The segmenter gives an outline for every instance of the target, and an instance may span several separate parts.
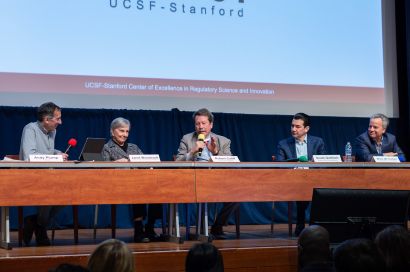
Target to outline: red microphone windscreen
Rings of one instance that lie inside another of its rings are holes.
[[[77,140],[73,138],[71,138],[70,140],[69,138],[68,145],[69,145],[73,147],[75,147],[77,144]]]

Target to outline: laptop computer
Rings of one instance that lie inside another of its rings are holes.
[[[106,139],[104,138],[87,138],[84,144],[81,152],[79,158],[79,160],[84,161],[103,161],[103,158],[101,153],[103,149],[104,143],[105,145]]]

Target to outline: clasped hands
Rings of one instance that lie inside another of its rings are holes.
[[[398,156],[398,153],[392,152],[386,152],[388,153],[383,153],[384,156]]]

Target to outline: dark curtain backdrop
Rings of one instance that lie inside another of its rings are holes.
[[[62,109],[62,116],[63,124],[57,129],[56,148],[62,150],[66,149],[68,140],[72,137],[78,139],[78,146],[69,151],[70,159],[77,159],[81,150],[82,145],[87,137],[102,137],[109,139],[110,135],[109,130],[111,121],[117,117],[123,117],[131,120],[131,127],[129,142],[136,143],[146,154],[159,153],[162,161],[170,161],[177,150],[181,136],[194,130],[192,112],[184,112],[174,109],[170,111],[83,109]],[[290,136],[290,123],[293,116],[214,113],[215,118],[213,131],[232,139],[232,152],[245,162],[258,161],[271,161],[271,156],[276,153],[277,141]],[[312,117],[310,134],[323,137],[329,154],[343,154],[344,148],[347,141],[353,142],[355,137],[366,130],[368,123],[368,118],[322,117]],[[9,154],[18,154],[22,129],[26,124],[35,120],[36,108],[18,107],[0,107],[0,121],[3,128],[0,133],[0,157]],[[266,224],[270,222],[272,203],[244,203],[241,207],[241,224]],[[128,205],[118,205],[117,222],[118,227],[131,227],[131,210]],[[93,221],[94,211],[94,206],[80,206],[80,226],[90,227]],[[60,226],[68,226],[72,225],[71,207],[67,207],[58,217],[56,221]],[[101,205],[99,216],[99,227],[107,227],[110,223],[109,206]],[[287,205],[280,203],[275,208],[275,217],[277,221],[283,222],[287,220]],[[16,228],[16,208],[11,211],[12,227]],[[393,120],[388,131],[397,134],[396,127],[397,120]],[[25,215],[35,212],[36,207],[25,207],[24,211]],[[211,205],[211,222],[213,217],[214,206],[220,207],[220,205]],[[194,214],[190,215],[194,220]]]
[[[396,18],[397,62],[398,84],[399,106],[399,112],[400,116],[398,125],[402,134],[402,138],[407,140],[410,134],[410,80],[409,82],[410,74],[410,61],[409,57],[410,47],[410,2],[405,0],[395,0],[396,8]],[[410,152],[410,145],[403,145],[404,153],[409,154]]]

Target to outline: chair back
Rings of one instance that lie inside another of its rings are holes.
[[[272,161],[276,161],[276,156],[274,155],[272,155]]]
[[[6,159],[15,160],[19,160],[19,155],[17,154],[18,155],[14,154],[9,154],[11,155],[5,155],[4,159],[5,158]]]

